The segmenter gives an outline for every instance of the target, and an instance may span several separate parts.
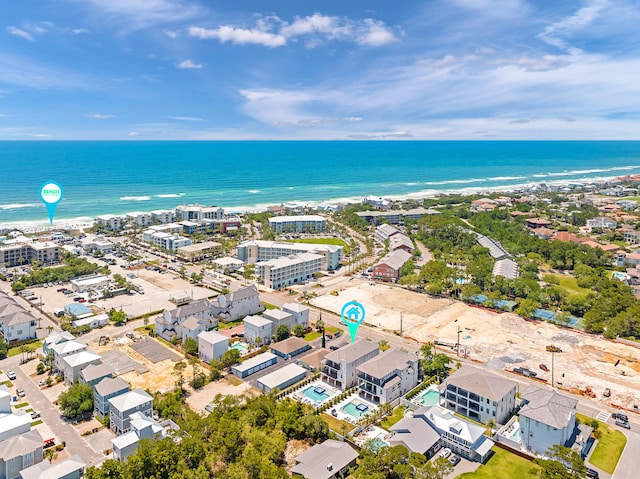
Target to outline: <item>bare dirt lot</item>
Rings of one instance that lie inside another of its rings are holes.
[[[489,363],[493,367],[510,369],[515,366],[526,366],[537,372],[539,377],[551,381],[550,372],[544,372],[538,367],[542,362],[551,368],[552,355],[545,349],[547,345],[553,344],[561,348],[563,352],[554,354],[555,379],[562,387],[583,389],[587,386],[592,387],[599,401],[616,404],[628,408],[640,404],[640,349],[606,340],[599,336],[590,335],[558,327],[548,323],[527,321],[512,313],[498,313],[470,306],[460,302],[443,299],[434,299],[429,296],[390,286],[363,284],[340,291],[339,296],[327,295],[313,299],[313,304],[339,314],[342,306],[346,301],[357,300],[366,308],[366,323],[382,328],[395,331],[399,329],[400,312],[403,312],[403,324],[405,335],[420,342],[441,341],[455,345],[460,329],[460,351],[468,351],[468,357]],[[611,398],[605,398],[601,395],[606,387],[611,389]]]

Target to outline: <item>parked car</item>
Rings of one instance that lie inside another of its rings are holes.
[[[452,450],[448,448],[444,448],[439,454],[440,457],[447,458],[451,455]]]
[[[615,422],[616,425],[623,428],[628,429],[630,429],[630,424],[626,421],[620,420],[622,419],[617,419]]]
[[[590,468],[587,468],[586,471],[586,477],[592,479],[597,479],[599,478],[599,474],[598,471],[595,470]]]
[[[40,417],[40,412],[35,410],[31,412],[31,417],[32,419],[36,419]]]
[[[42,379],[38,382],[38,386],[41,387],[45,386],[47,383],[48,382],[44,379]]]
[[[614,420],[616,419],[620,420],[624,422],[628,422],[628,416],[624,414],[620,413],[612,413],[612,417]]]
[[[16,379],[16,375],[14,371],[12,370],[8,370],[6,374],[7,376],[10,380],[14,380]]]
[[[26,394],[23,388],[17,388],[16,391],[16,395],[19,397],[25,397]]]
[[[455,454],[449,457],[449,461],[453,466],[457,465],[460,462],[461,458],[457,455]]]

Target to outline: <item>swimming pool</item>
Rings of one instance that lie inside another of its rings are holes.
[[[236,342],[231,345],[232,350],[233,349],[235,349],[239,351],[241,355],[244,355],[247,351],[249,347],[241,342]]]
[[[313,385],[306,388],[302,391],[304,395],[316,402],[321,403],[330,397],[330,393],[329,395],[324,387],[316,385]]]
[[[520,426],[518,421],[516,421],[503,433],[505,437],[511,440],[519,443],[521,441],[520,430]]]
[[[424,406],[433,406],[438,404],[439,400],[440,394],[438,390],[433,388],[428,388],[417,400],[418,403]]]
[[[343,406],[340,410],[357,420],[366,415],[370,413],[369,407],[364,403],[357,400],[353,400]]]

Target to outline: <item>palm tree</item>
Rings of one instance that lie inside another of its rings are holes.
[[[174,373],[178,378],[176,382],[176,389],[180,388],[181,389],[184,382],[184,370],[186,369],[187,365],[187,364],[182,361],[178,361],[174,366]]]
[[[51,464],[53,460],[57,459],[58,455],[55,450],[56,449],[52,447],[43,451],[43,455],[50,463]]]
[[[54,328],[52,328],[54,327],[50,325],[46,327],[46,329],[48,333],[48,335],[52,335],[51,334]]]

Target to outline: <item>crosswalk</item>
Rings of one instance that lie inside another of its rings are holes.
[[[606,411],[601,411],[597,414],[596,419],[602,422],[606,422],[609,418],[610,417],[610,413]]]

